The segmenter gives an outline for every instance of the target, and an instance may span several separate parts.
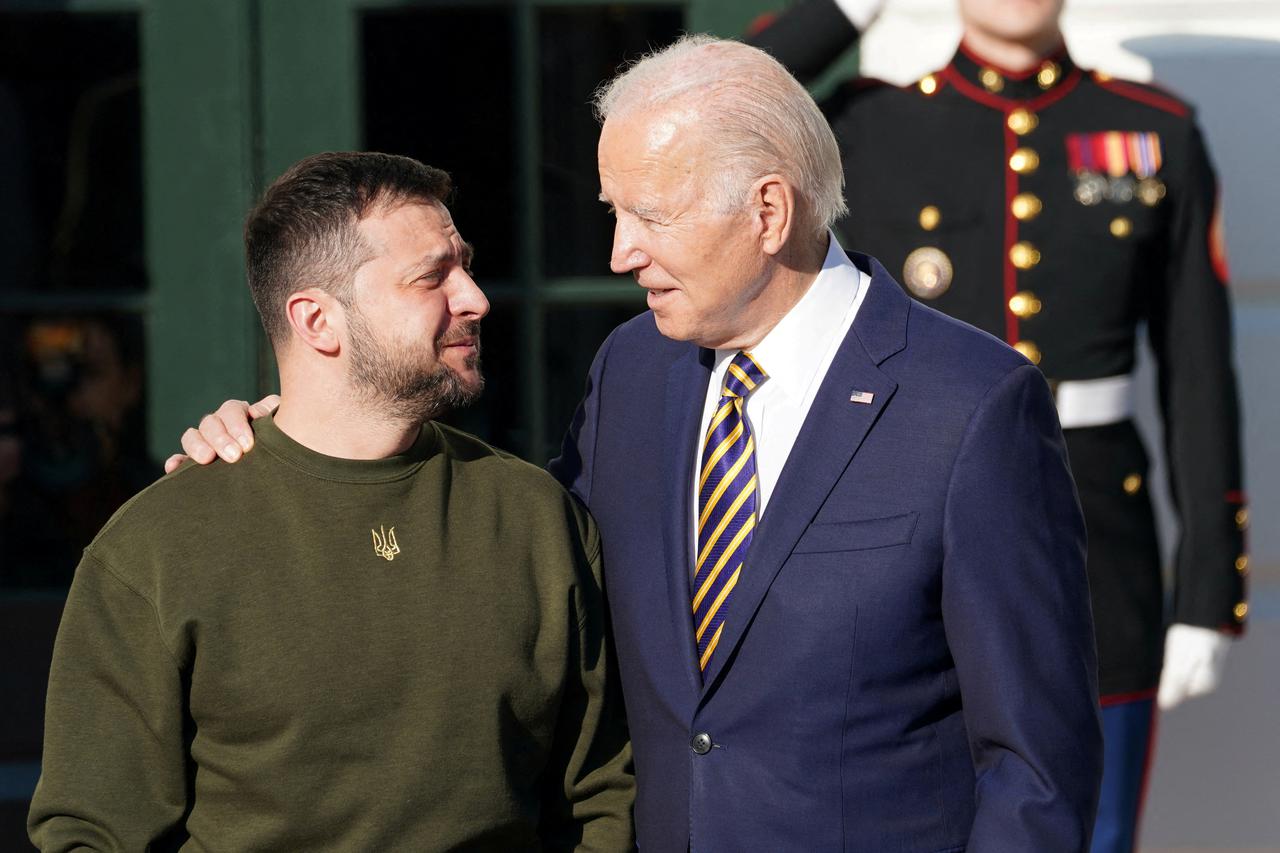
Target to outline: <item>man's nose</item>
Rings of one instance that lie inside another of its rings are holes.
[[[461,316],[477,320],[483,317],[489,312],[490,306],[486,296],[471,276],[464,271],[460,270],[456,273],[458,280],[456,287],[449,300],[450,312],[456,316]]]
[[[613,273],[622,274],[642,268],[650,262],[646,253],[638,246],[629,226],[621,221],[615,222],[614,236],[610,259],[610,266]]]

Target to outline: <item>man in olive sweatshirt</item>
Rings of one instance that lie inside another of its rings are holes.
[[[67,602],[49,681],[43,772],[28,819],[31,838],[42,850],[627,850],[632,845],[630,753],[605,638],[598,535],[591,519],[546,473],[431,419],[479,395],[479,324],[489,305],[469,274],[470,253],[445,208],[449,176],[404,157],[348,153],[316,155],[296,165],[270,187],[245,226],[249,284],[278,360],[283,401],[274,416],[255,422],[255,448],[240,465],[186,466],[145,490],[119,511],[85,552]]]

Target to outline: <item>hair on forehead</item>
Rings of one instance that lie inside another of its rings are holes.
[[[303,287],[318,287],[347,303],[355,273],[370,256],[370,249],[358,231],[359,222],[376,211],[390,209],[406,203],[445,204],[452,190],[449,174],[408,157],[371,152],[330,152],[310,156],[296,163],[270,185],[247,217],[245,228],[246,264],[250,290],[268,335],[276,345],[288,338],[290,331],[284,308],[288,295]]]
[[[593,101],[598,120],[666,109],[688,109],[696,115],[710,147],[707,160],[716,164],[711,190],[722,209],[740,209],[753,180],[768,174],[781,174],[792,182],[814,232],[822,232],[847,211],[843,193],[844,179],[838,146],[826,119],[804,87],[768,53],[738,42],[702,34],[685,36],[669,46],[640,58],[597,89]]]

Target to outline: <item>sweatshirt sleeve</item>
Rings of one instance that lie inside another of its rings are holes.
[[[541,835],[546,851],[596,851],[612,853],[634,849],[632,809],[635,785],[629,739],[609,636],[602,583],[600,538],[594,523],[580,507],[574,506],[582,536],[576,608],[577,632],[570,632],[570,656],[559,720],[546,776]]]
[[[150,849],[179,833],[188,803],[184,727],[184,691],[181,669],[161,638],[157,613],[151,602],[87,552],[75,574],[56,639],[47,696],[42,771],[28,818],[29,837],[41,851],[128,851]]]

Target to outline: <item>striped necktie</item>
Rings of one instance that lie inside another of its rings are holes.
[[[719,404],[710,424],[704,445],[698,483],[697,558],[692,587],[692,607],[700,669],[705,670],[719,642],[730,595],[738,582],[757,517],[757,479],[754,438],[744,413],[746,398],[768,376],[747,352],[738,352],[726,371]]]

